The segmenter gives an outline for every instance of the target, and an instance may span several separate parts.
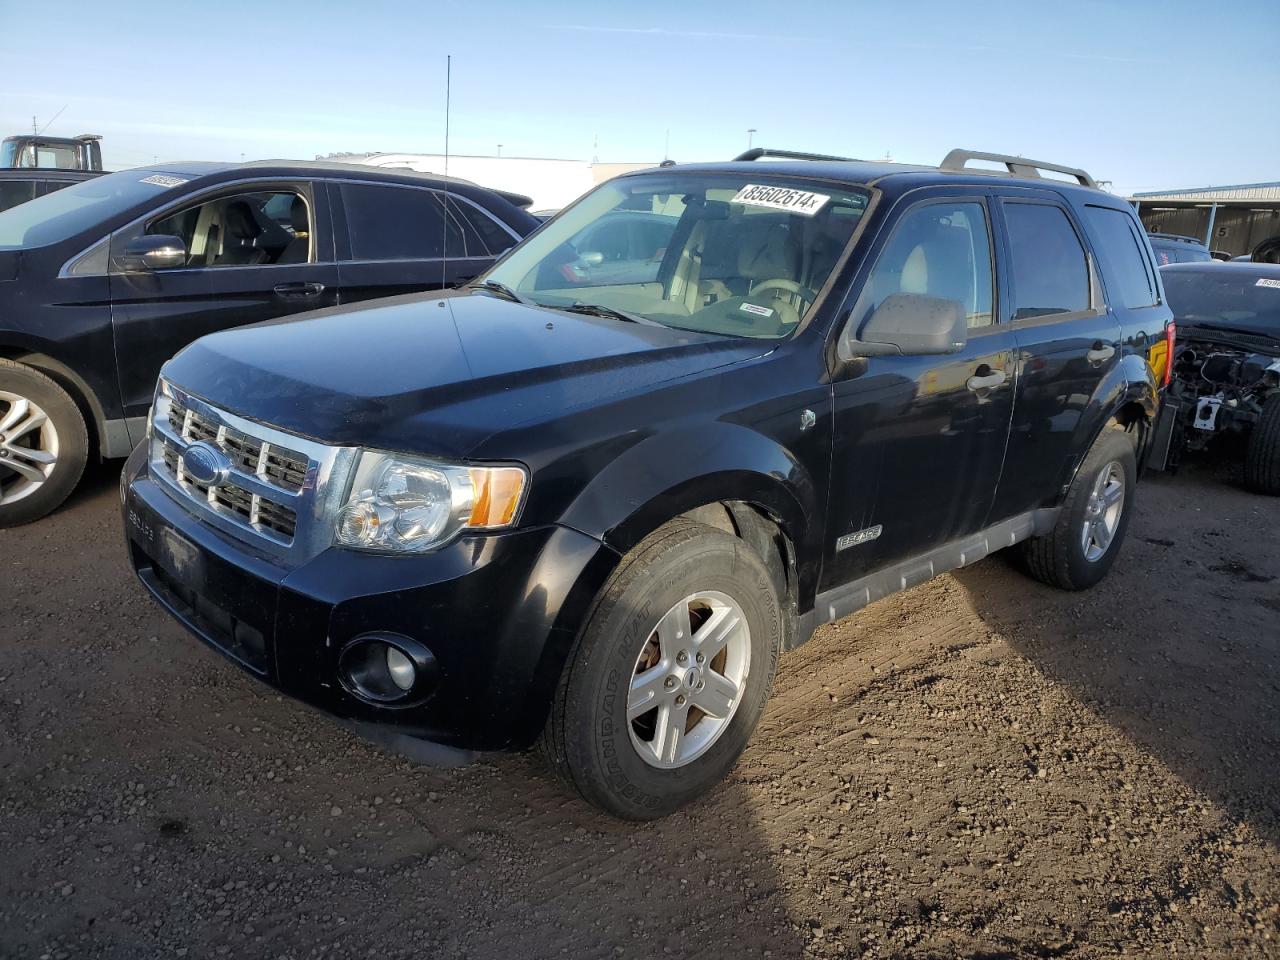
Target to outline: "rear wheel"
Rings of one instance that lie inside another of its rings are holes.
[[[1038,580],[1063,589],[1078,590],[1089,588],[1103,579],[1114,562],[1123,540],[1133,508],[1136,479],[1136,460],[1133,443],[1125,431],[1118,426],[1108,428],[1098,438],[1086,456],[1069,490],[1054,527],[1048,534],[1028,540],[1023,548],[1028,571]]]
[[[1280,494],[1280,395],[1273,395],[1264,406],[1262,414],[1249,436],[1244,469],[1244,481],[1247,487],[1255,492],[1275,496]]]
[[[84,420],[72,398],[53,380],[35,369],[0,358],[0,528],[27,523],[42,517],[62,503],[79,482],[87,459],[88,441]]]
[[[729,772],[748,742],[767,700],[781,645],[781,608],[769,571],[750,546],[739,539],[705,525],[682,519],[665,525],[629,552],[597,601],[564,670],[541,745],[552,767],[587,799],[611,814],[630,819],[651,819],[665,815],[713,787]]]

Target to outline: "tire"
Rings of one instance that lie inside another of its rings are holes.
[[[637,821],[663,817],[712,788],[726,776],[749,741],[769,696],[781,646],[782,608],[768,569],[748,544],[722,531],[685,519],[674,519],[629,551],[597,598],[565,666],[539,746],[553,770],[588,801],[618,817]],[[633,678],[650,675],[645,691],[657,706],[628,720]],[[708,653],[717,648],[709,633],[723,632],[736,615],[742,628],[728,630],[723,653],[699,662],[698,646]],[[676,642],[673,627],[682,608],[690,612],[690,635]],[[729,699],[707,699],[730,689],[736,677],[737,695]],[[702,702],[721,718],[694,708]],[[698,625],[708,625],[699,642]],[[685,719],[664,724],[665,716]]]
[[[1280,497],[1280,394],[1272,396],[1265,404],[1261,415],[1250,434],[1247,445],[1243,477],[1245,485],[1253,492]]]
[[[56,382],[37,370],[0,357],[0,529],[34,521],[44,516],[64,502],[81,479],[88,455],[88,438],[84,419],[72,398]]]
[[[1119,553],[1133,509],[1136,484],[1136,458],[1132,439],[1121,427],[1113,426],[1104,430],[1091,447],[1069,489],[1054,527],[1048,534],[1030,539],[1024,545],[1023,554],[1028,572],[1042,582],[1065,590],[1082,590],[1092,587],[1105,577]],[[1097,500],[1098,495],[1112,496],[1116,479],[1120,482],[1120,497],[1114,514],[1106,502]],[[1086,538],[1085,522],[1095,520],[1091,514],[1101,501],[1104,506],[1096,520],[1104,525]]]

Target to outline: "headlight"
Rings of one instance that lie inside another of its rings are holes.
[[[527,475],[522,465],[477,466],[440,463],[366,450],[357,462],[350,497],[336,517],[335,542],[344,547],[394,553],[421,553],[443,545],[465,530],[492,530],[513,526],[523,499]]]

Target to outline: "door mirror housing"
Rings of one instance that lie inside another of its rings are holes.
[[[181,237],[166,235],[141,235],[127,242],[124,252],[123,263],[126,269],[143,271],[171,269],[185,266],[187,261],[187,248]]]
[[[897,293],[885,298],[866,321],[859,335],[849,324],[841,338],[838,351],[842,359],[873,356],[943,355],[958,352],[967,344],[967,321],[963,307],[958,301],[925,295]]]

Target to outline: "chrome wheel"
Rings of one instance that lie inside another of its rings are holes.
[[[1081,532],[1082,547],[1087,561],[1095,562],[1105,555],[1112,544],[1123,513],[1125,496],[1125,472],[1119,461],[1112,461],[1104,466],[1100,472],[1086,504],[1084,521]]]
[[[724,593],[705,591],[690,595],[673,606],[656,624],[638,655],[627,700],[627,719],[631,741],[641,758],[651,766],[670,770],[690,763],[707,751],[728,727],[741,702],[750,666],[750,633],[746,618],[739,604]]]
[[[7,505],[19,501],[33,493],[49,478],[56,466],[59,453],[59,440],[56,428],[43,409],[28,399],[17,394],[0,389],[0,505]]]

